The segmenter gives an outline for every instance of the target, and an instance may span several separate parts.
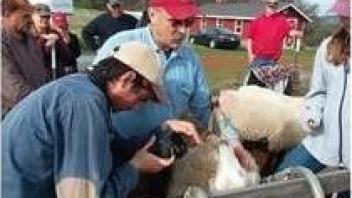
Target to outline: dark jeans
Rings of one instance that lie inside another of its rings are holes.
[[[276,167],[275,172],[278,172],[290,167],[298,166],[302,166],[310,169],[315,173],[321,171],[324,167],[325,169],[325,165],[321,163],[310,154],[301,143],[299,145],[286,152]]]
[[[283,170],[289,167],[300,166],[302,166],[310,169],[315,173],[319,172],[320,171],[327,166],[321,163],[310,154],[301,143],[299,145],[288,151],[287,151],[283,157],[279,162],[274,172],[278,172]],[[340,198],[350,198],[350,191],[346,191],[339,193],[337,197]]]

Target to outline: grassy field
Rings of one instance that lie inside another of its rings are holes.
[[[246,64],[247,66],[247,53],[244,49],[232,50],[210,49],[206,47],[200,46],[194,46],[195,50],[200,56],[204,65],[210,85],[212,89],[216,89],[228,87],[238,87],[241,83],[244,77],[247,73]],[[297,64],[301,72],[302,86],[302,92],[305,92],[307,88],[312,66],[315,50],[305,50],[297,53]],[[279,62],[286,65],[294,62],[294,51],[290,50],[285,50],[281,59]]]
[[[199,54],[202,60],[211,88],[216,89],[227,87],[238,87],[246,73],[247,55],[245,49],[230,50],[212,49],[201,46],[194,46],[195,51]],[[76,9],[75,14],[71,18],[71,30],[80,37],[82,27],[103,11],[88,9]],[[315,50],[309,49],[297,53],[297,64],[300,68],[302,76],[303,89],[307,88],[314,56]],[[293,56],[294,52],[286,49],[280,62],[284,64],[288,64],[292,63],[294,59]],[[86,49],[85,45],[81,42],[83,50],[84,52]]]

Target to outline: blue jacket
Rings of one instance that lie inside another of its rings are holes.
[[[169,100],[169,104],[160,104],[150,103],[142,106],[131,111],[120,112],[113,115],[113,123],[114,127],[121,137],[127,140],[133,140],[136,136],[144,135],[146,140],[150,135],[150,131],[166,120],[172,118],[176,118],[185,112],[192,113],[206,127],[209,119],[210,111],[210,93],[203,69],[199,59],[190,47],[183,45],[179,48],[173,51],[168,58],[165,54],[156,44],[151,33],[150,27],[145,27],[137,29],[118,33],[109,38],[98,51],[94,61],[95,63],[113,54],[114,49],[122,43],[134,40],[137,40],[150,46],[153,48],[163,64],[165,68],[164,81],[165,89]]]
[[[74,193],[69,190],[59,188],[65,182],[72,182],[72,190],[78,190],[81,183],[87,184],[97,197],[124,197],[135,187],[138,177],[137,170],[126,161],[127,157],[117,149],[112,156],[111,143],[114,137],[110,131],[110,109],[106,97],[102,91],[92,83],[86,74],[76,74],[62,78],[47,85],[34,92],[13,108],[8,114],[2,124],[2,196],[8,198],[42,198],[56,197],[56,193]]]

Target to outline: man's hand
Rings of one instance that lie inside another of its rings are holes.
[[[153,145],[155,141],[155,137],[152,137],[146,145],[136,153],[129,163],[133,166],[138,170],[142,172],[149,173],[157,173],[169,166],[174,162],[175,158],[175,156],[170,157],[172,158],[167,159],[161,158],[149,152],[148,149]]]
[[[58,35],[54,33],[49,33],[51,34],[43,34],[40,36],[46,40],[45,46],[49,47],[54,45],[57,40],[59,39],[59,35]]]
[[[320,124],[320,123],[315,122],[313,119],[308,119],[307,124],[310,128],[315,129],[313,128],[318,128]]]
[[[248,63],[252,63],[255,57],[256,56],[252,53],[249,53],[248,56]]]
[[[166,125],[171,129],[171,130],[177,132],[175,133],[180,133],[186,135],[189,139],[192,144],[199,144],[202,142],[200,137],[194,125],[190,122],[178,120],[168,120],[163,124]]]

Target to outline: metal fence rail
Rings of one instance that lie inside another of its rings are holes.
[[[308,183],[306,179],[302,178],[297,178],[291,180],[283,181],[279,181],[262,184],[244,189],[233,192],[228,192],[215,195],[209,197],[216,198],[284,198],[312,198],[313,196]],[[350,189],[350,171],[345,169],[339,170],[333,170],[317,174],[317,176],[325,193],[330,194],[337,192],[345,191]]]

